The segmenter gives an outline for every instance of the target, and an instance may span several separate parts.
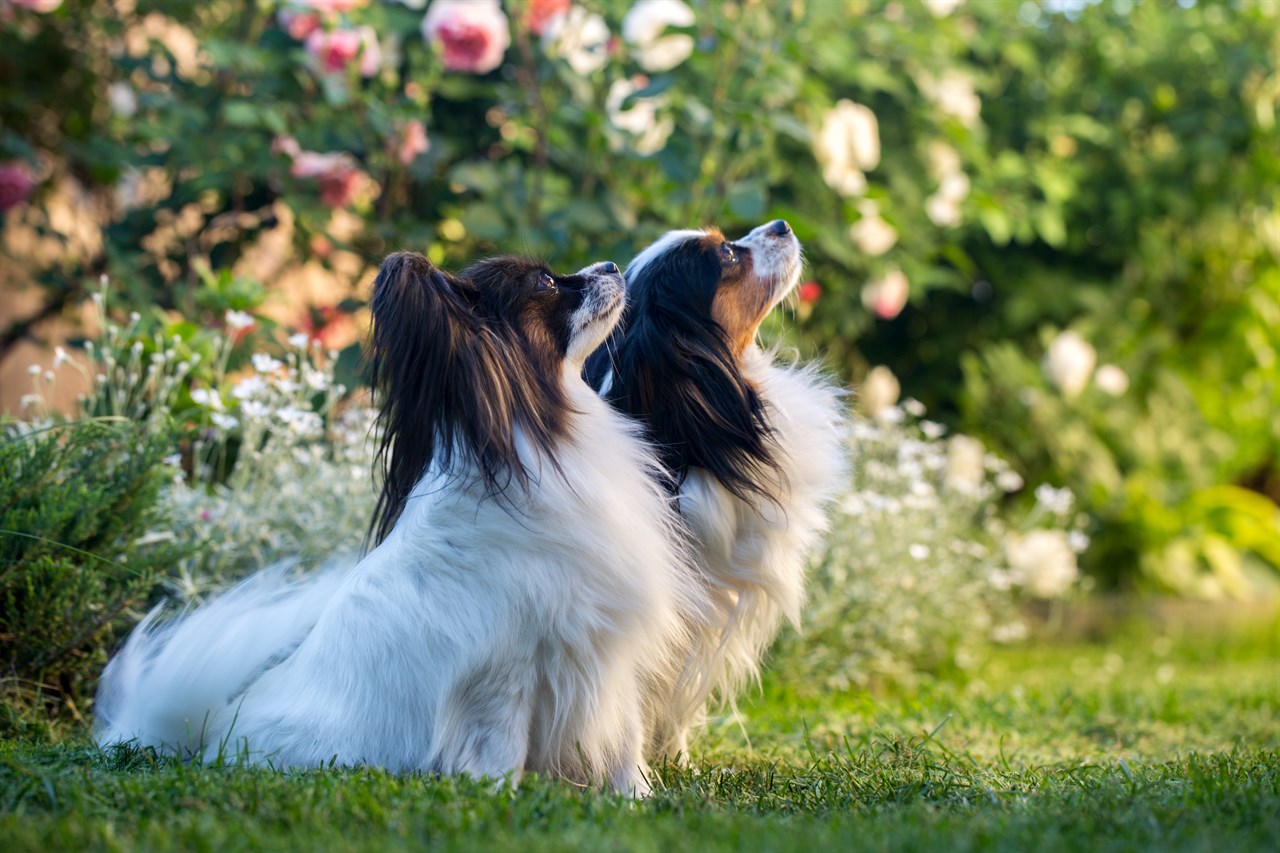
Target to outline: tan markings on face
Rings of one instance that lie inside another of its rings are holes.
[[[758,329],[772,306],[772,289],[768,282],[759,280],[754,273],[754,265],[750,249],[742,246],[733,246],[738,262],[722,267],[722,276],[712,302],[712,317],[729,335],[734,354],[738,355],[754,341]],[[709,230],[703,245],[718,257],[725,240],[718,230]]]

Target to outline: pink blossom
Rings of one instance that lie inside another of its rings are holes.
[[[440,52],[446,70],[483,74],[494,70],[501,64],[510,40],[508,20],[497,0],[434,0],[422,22],[422,37]]]
[[[381,63],[381,53],[375,31],[370,27],[365,26],[357,29],[339,29],[331,31],[315,30],[306,37],[305,46],[308,53],[317,63],[322,71],[329,73],[344,71],[359,54],[360,59],[359,68],[360,75],[367,78],[376,75]]]
[[[321,202],[332,208],[346,207],[352,203],[359,192],[369,181],[368,176],[360,170],[351,156],[345,153],[324,153],[301,151],[294,159],[290,172],[296,178],[315,180],[319,185]]]
[[[277,14],[277,23],[293,40],[302,41],[321,27],[320,15],[316,13],[287,9],[282,9]]]
[[[39,13],[49,13],[59,8],[62,4],[62,0],[11,0],[12,5]]]
[[[331,16],[367,5],[368,0],[295,0],[295,4],[312,9],[317,12]]]
[[[404,125],[394,142],[394,152],[397,159],[402,165],[408,166],[421,154],[427,152],[430,148],[430,143],[423,124],[420,120],[413,119]]]
[[[6,211],[15,206],[27,200],[36,186],[36,182],[26,164],[20,161],[12,161],[0,164],[0,212]]]
[[[869,282],[863,287],[861,296],[864,305],[882,319],[893,319],[902,311],[906,304],[910,290],[909,281],[900,269],[895,268],[879,279]]]
[[[271,146],[271,152],[283,154],[292,159],[297,157],[301,152],[300,145],[294,137],[286,135],[274,137]]]
[[[533,34],[541,36],[550,20],[555,17],[565,15],[570,9],[570,0],[530,0],[524,18],[529,29]]]

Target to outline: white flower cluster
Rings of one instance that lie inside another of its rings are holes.
[[[346,390],[333,379],[336,353],[324,353],[304,335],[294,335],[282,359],[260,351],[250,356],[252,370],[233,378],[219,376],[213,388],[194,388],[190,395],[208,417],[210,426],[191,449],[194,477],[176,477],[166,495],[174,513],[176,535],[191,546],[175,570],[174,589],[186,599],[201,596],[261,567],[280,560],[296,560],[304,567],[358,549],[373,508],[372,461],[373,411],[358,405],[341,406]]]
[[[856,465],[851,486],[836,508],[827,550],[814,568],[802,633],[785,636],[776,672],[802,689],[841,689],[885,678],[908,681],[922,671],[970,666],[987,643],[1021,640],[1028,631],[1018,606],[1021,601],[1055,599],[1070,594],[1080,583],[1075,556],[1089,544],[1083,533],[1069,531],[1073,501],[1070,491],[1041,485],[1035,492],[1037,504],[1013,526],[998,513],[1000,498],[1023,488],[1022,478],[972,436],[951,435],[939,424],[923,419],[924,408],[917,400],[879,406],[875,417],[853,421],[849,438]]]

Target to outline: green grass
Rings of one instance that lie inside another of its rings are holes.
[[[889,849],[962,850],[1273,850],[1280,836],[1280,661],[1274,630],[1233,641],[1118,639],[1107,645],[1033,646],[993,656],[967,683],[944,681],[911,691],[833,695],[800,701],[778,687],[743,705],[740,720],[718,719],[696,746],[692,769],[658,768],[659,791],[642,804],[539,779],[528,779],[517,792],[495,792],[490,783],[348,770],[278,773],[255,769],[185,765],[126,750],[104,755],[75,737],[60,745],[0,742],[0,845],[6,850],[180,848],[216,850],[297,848],[394,849],[781,850]]]

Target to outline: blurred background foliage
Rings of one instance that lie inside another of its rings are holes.
[[[808,269],[793,315],[775,319],[768,336],[820,357],[859,387],[881,365],[937,419],[980,438],[1032,482],[1071,487],[1094,542],[1081,560],[1103,587],[1160,589],[1213,598],[1275,589],[1280,568],[1280,367],[1279,4],[1273,0],[1154,2],[895,0],[700,2],[605,0],[219,2],[215,0],[0,0],[0,204],[6,211],[0,287],[39,298],[0,328],[1,357],[72,311],[104,273],[113,281],[113,304],[157,328],[213,326],[229,310],[254,312],[291,299],[284,322],[339,346],[356,346],[364,320],[361,288],[385,252],[412,247],[453,268],[495,251],[540,254],[566,270],[606,257],[622,262],[666,229],[716,224],[732,235],[772,217],[786,217],[807,247]],[[322,299],[280,293],[286,271],[302,267],[340,283]],[[432,29],[432,15],[472,25],[473,42],[450,43],[461,29]],[[354,349],[339,364],[339,378],[354,382]],[[20,389],[4,388],[4,405],[15,409]]]

